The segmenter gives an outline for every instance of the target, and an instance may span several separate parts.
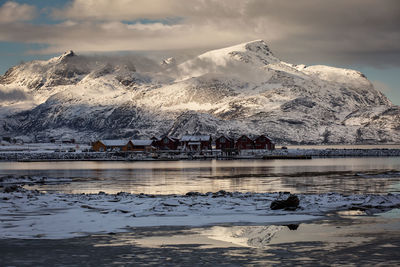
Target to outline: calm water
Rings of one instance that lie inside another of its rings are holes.
[[[400,192],[400,158],[338,158],[336,159],[289,160],[268,160],[200,161],[144,162],[17,162],[13,163],[5,162],[0,162],[0,176],[9,175],[41,175],[54,178],[71,178],[72,182],[54,183],[48,183],[44,185],[29,187],[49,191],[57,191],[67,193],[97,193],[101,191],[109,193],[125,192],[155,194],[183,194],[190,191],[206,192],[223,190],[230,191],[253,192],[266,192],[289,191],[295,193],[314,193],[337,192],[346,194],[361,193],[375,193]]]

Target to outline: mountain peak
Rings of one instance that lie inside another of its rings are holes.
[[[215,50],[209,51],[198,56],[197,58],[201,60],[206,60],[220,66],[226,66],[227,62],[236,61],[259,66],[263,66],[267,65],[271,63],[276,63],[281,61],[274,56],[267,45],[265,41],[261,40],[255,40],[253,41],[247,42],[236,45]],[[182,66],[186,67],[192,65],[193,61],[189,61],[190,64],[183,64]]]
[[[245,43],[244,42],[245,48],[246,50],[258,53],[259,52],[269,54],[273,54],[264,40],[256,40]]]
[[[65,59],[70,58],[76,56],[76,54],[71,50],[64,52],[58,59],[62,61]]]
[[[219,49],[208,51],[202,55],[210,53],[214,54],[219,53],[225,54],[241,52],[251,52],[264,54],[268,55],[272,55],[272,53],[264,40],[258,39],[260,40],[255,40],[235,45]]]

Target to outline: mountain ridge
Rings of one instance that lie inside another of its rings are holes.
[[[0,85],[3,89],[18,88],[30,96],[30,105],[24,110],[11,111],[13,106],[20,105],[18,101],[3,103],[0,107],[0,135],[21,136],[32,139],[35,135],[44,138],[72,135],[81,140],[93,140],[97,138],[118,138],[125,137],[142,138],[167,134],[178,137],[186,133],[225,134],[236,136],[243,134],[266,134],[280,143],[306,144],[343,143],[400,142],[400,108],[392,104],[388,98],[374,87],[362,73],[354,70],[318,65],[313,66],[297,65],[284,62],[275,57],[264,40],[257,40],[230,47],[209,51],[187,61],[178,63],[172,58],[156,63],[143,58],[111,60],[77,55],[72,51],[46,61],[34,61],[13,67],[0,77]]]

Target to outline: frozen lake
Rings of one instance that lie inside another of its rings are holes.
[[[370,193],[375,194],[400,192],[400,157],[390,158],[330,158],[306,160],[270,160],[194,161],[142,162],[0,162],[0,176],[9,175],[16,175],[45,176],[53,178],[70,178],[71,182],[55,183],[48,183],[39,186],[35,185],[27,188],[66,193],[97,193],[101,191],[108,193],[126,192],[133,193],[160,194],[184,194],[189,191],[206,192],[215,192],[220,190],[246,192],[270,192],[289,191],[293,193],[320,193],[335,192],[345,194],[359,194]]]

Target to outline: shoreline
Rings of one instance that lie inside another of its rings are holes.
[[[63,161],[155,161],[164,161],[221,160],[296,160],[300,160],[318,158],[375,157],[400,157],[400,149],[395,149],[382,148],[378,149],[283,149],[270,151],[260,150],[243,150],[240,155],[223,155],[218,151],[209,151],[204,155],[196,154],[185,152],[179,153],[167,151],[161,151],[152,153],[134,152],[42,152],[21,152],[17,151],[9,152],[0,152],[0,162],[30,162]]]

